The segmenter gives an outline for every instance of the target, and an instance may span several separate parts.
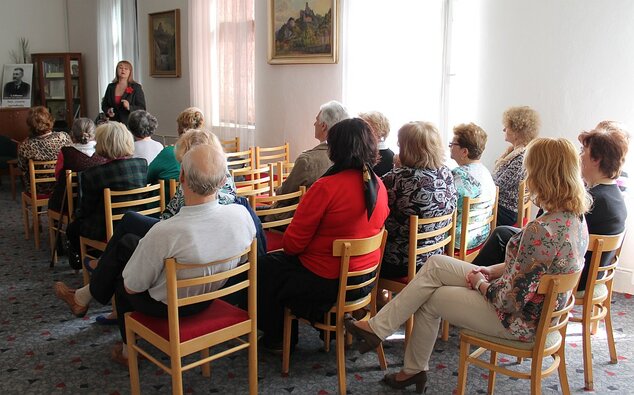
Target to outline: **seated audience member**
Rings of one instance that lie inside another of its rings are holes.
[[[627,212],[623,197],[616,182],[626,158],[629,142],[629,135],[620,123],[609,121],[602,121],[591,131],[581,133],[578,138],[582,145],[581,158],[581,173],[589,193],[593,199],[593,205],[585,215],[589,234],[615,235],[624,231]],[[504,226],[495,229],[489,240],[472,263],[482,266],[490,266],[503,260],[509,239],[519,232],[518,228]],[[590,268],[592,252],[587,252],[585,256],[585,263],[577,289],[585,290],[588,272]],[[604,266],[610,263],[615,253],[607,253],[602,256],[600,265]]]
[[[159,142],[155,141],[151,137],[154,133],[158,125],[156,117],[144,110],[136,110],[130,114],[127,125],[129,130],[134,136],[134,158],[145,158],[149,166],[154,159],[163,149],[163,145]]]
[[[332,245],[334,240],[342,238],[363,238],[373,236],[381,230],[388,214],[387,197],[383,183],[372,171],[378,155],[375,136],[366,122],[358,118],[342,120],[332,127],[327,137],[328,156],[334,164],[312,186],[303,197],[296,212],[283,237],[283,252],[272,252],[260,258],[258,264],[258,326],[264,332],[263,347],[280,351],[282,342],[284,307],[290,308],[294,314],[314,322],[323,320],[323,316],[333,305],[337,298],[340,269],[340,258],[332,256]],[[350,259],[350,271],[365,269],[378,258],[378,252]],[[358,290],[358,298],[370,293],[370,286]],[[368,279],[370,275],[359,277],[360,282]],[[295,344],[297,333],[294,329],[293,340]]]
[[[526,145],[539,134],[540,122],[539,114],[530,107],[524,106],[522,107],[512,107],[504,112],[503,117],[505,140],[511,144],[495,163],[495,168],[492,174],[494,182],[499,188],[499,193],[497,225],[513,225],[517,222],[518,206],[518,197],[519,184],[525,176],[523,161]]]
[[[444,150],[439,132],[431,123],[418,121],[405,124],[398,132],[398,143],[400,148],[399,159],[400,164],[381,178],[388,192],[388,200],[390,213],[385,223],[388,236],[381,268],[381,276],[390,278],[406,277],[408,270],[409,226],[409,215],[417,215],[422,218],[430,218],[450,214],[456,209],[457,195],[451,170],[443,162]],[[442,253],[442,248],[428,253],[418,255],[416,265],[418,271],[430,255]],[[425,226],[427,232],[446,226],[446,222],[442,224]],[[419,248],[434,243],[431,241],[420,241]]]
[[[371,127],[377,137],[379,153],[380,157],[379,161],[375,166],[373,170],[377,176],[381,177],[394,167],[394,152],[387,146],[386,139],[390,132],[390,125],[388,119],[381,113],[377,111],[370,111],[372,112],[358,114],[360,118],[365,120]]]
[[[93,298],[105,305],[115,296],[119,329],[124,345],[115,345],[111,354],[113,361],[127,365],[127,353],[124,314],[135,310],[152,316],[167,317],[167,296],[164,260],[173,257],[182,262],[202,264],[235,256],[248,247],[255,235],[255,227],[246,209],[237,205],[220,205],[216,194],[224,182],[226,164],[224,153],[216,147],[206,144],[193,147],[183,158],[180,178],[187,204],[168,222],[158,223],[142,238],[132,234],[125,235],[119,243],[101,257],[101,262],[92,276],[90,284],[77,290],[70,289],[64,283],[56,282],[54,288],[56,296],[68,304],[73,314],[79,317],[85,316],[90,302]],[[179,308],[179,316],[193,315],[207,308],[209,301]],[[234,268],[239,262],[235,259],[226,263],[205,268],[203,272],[208,275]],[[192,269],[182,276],[198,276],[204,274],[201,269]],[[196,286],[185,290],[191,296],[199,293],[203,290]],[[216,290],[224,283],[213,283]]]
[[[85,118],[79,118],[75,120],[71,129],[71,134],[72,146],[62,147],[58,155],[56,167],[56,181],[53,193],[49,199],[48,208],[58,211],[62,210],[61,204],[66,190],[65,170],[70,170],[75,172],[79,172],[94,166],[105,163],[106,159],[95,153],[95,147],[96,143],[94,139],[95,133],[95,125],[92,120]],[[66,211],[68,202],[63,209]]]
[[[449,145],[451,157],[459,166],[452,170],[456,190],[458,195],[457,208],[456,236],[455,245],[457,249],[461,243],[462,207],[464,197],[493,199],[495,195],[495,185],[488,169],[480,162],[480,158],[485,148],[487,140],[487,135],[484,130],[474,123],[457,125],[453,130],[454,136],[452,141]],[[487,239],[490,229],[489,225],[470,230],[467,236],[467,249],[471,249],[479,246]]]
[[[95,240],[106,240],[103,191],[105,187],[115,190],[127,190],[146,186],[147,166],[145,159],[131,157],[134,151],[134,144],[133,137],[123,124],[116,122],[109,122],[96,127],[96,154],[105,158],[109,162],[87,169],[80,173],[80,196],[78,208],[74,221],[67,226],[67,235],[71,248],[71,256],[77,256],[80,248],[79,243],[80,235]],[[71,266],[77,269],[81,268],[81,264],[71,262]]]
[[[304,186],[308,189],[318,179],[325,173],[332,164],[328,156],[328,147],[326,142],[329,129],[341,120],[349,118],[347,111],[342,104],[336,101],[330,101],[321,106],[314,123],[314,137],[319,141],[318,145],[311,149],[303,152],[296,158],[293,169],[281,186],[276,189],[276,195],[291,193],[298,191],[300,186]],[[265,218],[267,222],[285,219],[293,215],[293,212],[269,215]],[[297,200],[289,199],[282,202],[276,202],[271,208],[282,207],[297,204]]]
[[[573,145],[568,140],[539,138],[527,146],[525,161],[528,186],[537,203],[547,211],[544,215],[530,222],[510,240],[505,262],[491,267],[480,267],[448,256],[438,255],[431,257],[412,281],[390,302],[368,321],[356,322],[350,319],[345,322],[347,330],[363,342],[359,344],[360,351],[365,352],[375,348],[405,322],[410,316],[414,314],[414,329],[405,351],[403,368],[399,372],[386,375],[382,381],[389,387],[403,389],[414,384],[422,391],[426,383],[430,357],[433,352],[441,318],[461,327],[494,337],[527,342],[533,342],[545,298],[536,293],[542,275],[574,273],[581,270],[588,241],[588,233],[582,217],[592,201],[584,188],[580,175],[579,158]],[[557,302],[561,308],[570,295],[563,295]]]
[[[23,182],[25,191],[30,191],[29,165],[29,160],[40,161],[51,161],[56,160],[62,147],[71,145],[71,140],[67,133],[63,132],[53,132],[52,130],[55,120],[46,107],[38,106],[30,109],[27,119],[27,124],[30,130],[30,137],[18,145],[17,154],[17,165],[23,174]],[[45,195],[52,193],[54,186],[54,182],[38,184],[38,194]]]
[[[178,179],[180,171],[180,161],[176,160],[174,144],[165,147],[154,159],[149,165],[148,170],[148,183],[157,183],[159,179],[167,180],[172,179]],[[186,131],[190,129],[201,129],[204,125],[204,117],[201,110],[195,107],[190,107],[181,112],[177,118],[177,132],[179,137]]]

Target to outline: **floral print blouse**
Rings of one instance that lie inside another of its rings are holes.
[[[387,274],[394,273],[394,269],[399,272],[398,278],[407,275],[409,236],[409,215],[417,215],[423,218],[427,218],[450,214],[456,209],[457,195],[452,174],[448,167],[443,166],[438,169],[418,169],[407,167],[398,167],[387,173],[382,179],[387,190],[390,213],[385,223],[388,234],[381,271]],[[417,256],[417,270],[421,267],[428,257],[443,252],[442,249],[422,254]],[[437,226],[427,224],[425,231],[431,231],[446,225],[442,224]],[[420,241],[419,247],[434,243]]]
[[[544,299],[543,295],[536,294],[542,276],[546,274],[566,274],[581,270],[584,264],[584,256],[588,243],[588,233],[586,224],[582,217],[563,212],[544,213],[545,214],[530,222],[517,234],[511,238],[507,246],[504,273],[491,283],[486,293],[486,297],[494,306],[503,325],[515,337],[521,341],[532,342],[538,324]],[[569,297],[569,293],[560,295],[557,301],[558,307],[563,307]]]
[[[499,188],[498,205],[517,213],[518,209],[518,197],[519,184],[525,176],[525,170],[523,164],[524,155],[525,151],[525,147],[521,147],[509,153],[506,157],[499,160],[492,175],[494,182]]]
[[[235,193],[236,189],[234,181],[227,168],[225,176],[226,176],[226,182],[218,192],[218,197],[219,203],[224,205],[234,203],[236,194]],[[165,209],[161,215],[161,220],[165,220],[170,218],[178,213],[181,207],[185,205],[183,190],[181,185],[179,185],[174,196],[168,203]]]
[[[490,199],[495,196],[495,185],[488,169],[481,163],[471,163],[454,168],[452,171],[455,186],[458,195],[457,210],[456,233],[455,247],[459,248],[461,240],[462,211],[463,197],[476,198],[485,198]],[[489,234],[490,226],[488,225],[478,228],[470,229],[467,236],[467,249],[471,249],[483,244]],[[484,209],[484,202],[473,207],[479,209]],[[477,217],[472,217],[472,221],[480,221],[481,219]]]

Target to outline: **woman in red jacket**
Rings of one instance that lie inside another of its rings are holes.
[[[264,333],[263,343],[264,349],[281,350],[283,330],[283,310],[288,306],[294,314],[314,322],[323,320],[324,315],[336,301],[339,282],[340,258],[331,256],[333,240],[344,238],[363,238],[373,236],[380,231],[389,213],[386,190],[381,180],[371,171],[378,158],[378,152],[376,139],[367,123],[360,118],[342,120],[331,128],[327,138],[329,157],[334,164],[323,176],[314,183],[302,199],[283,237],[284,252],[272,252],[258,261],[258,325]],[[350,259],[350,270],[359,270],[369,267],[378,259],[378,252]],[[359,298],[371,292],[368,286],[359,290],[359,295],[348,295],[348,297]],[[293,345],[296,341],[296,326],[293,330]]]

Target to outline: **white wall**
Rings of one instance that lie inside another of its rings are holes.
[[[481,0],[480,84],[476,100],[478,106],[476,123],[480,123],[488,132],[490,137],[484,159],[489,168],[506,145],[502,139],[501,115],[506,108],[513,105],[530,105],[540,112],[543,124],[541,136],[565,137],[575,142],[580,131],[592,129],[600,120],[618,120],[627,124],[634,132],[634,48],[631,43],[634,36],[634,2],[627,0],[558,0]],[[634,292],[631,273],[634,268],[634,243],[631,231],[622,252],[621,269],[615,286],[622,291]],[[630,191],[628,228],[634,229],[634,200]],[[630,152],[629,169],[632,176],[632,156]]]

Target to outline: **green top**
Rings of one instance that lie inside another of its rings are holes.
[[[178,179],[180,172],[180,163],[176,160],[174,151],[175,147],[173,146],[166,146],[149,165],[147,175],[147,182],[151,184],[157,183],[160,178],[166,180],[171,179]]]

